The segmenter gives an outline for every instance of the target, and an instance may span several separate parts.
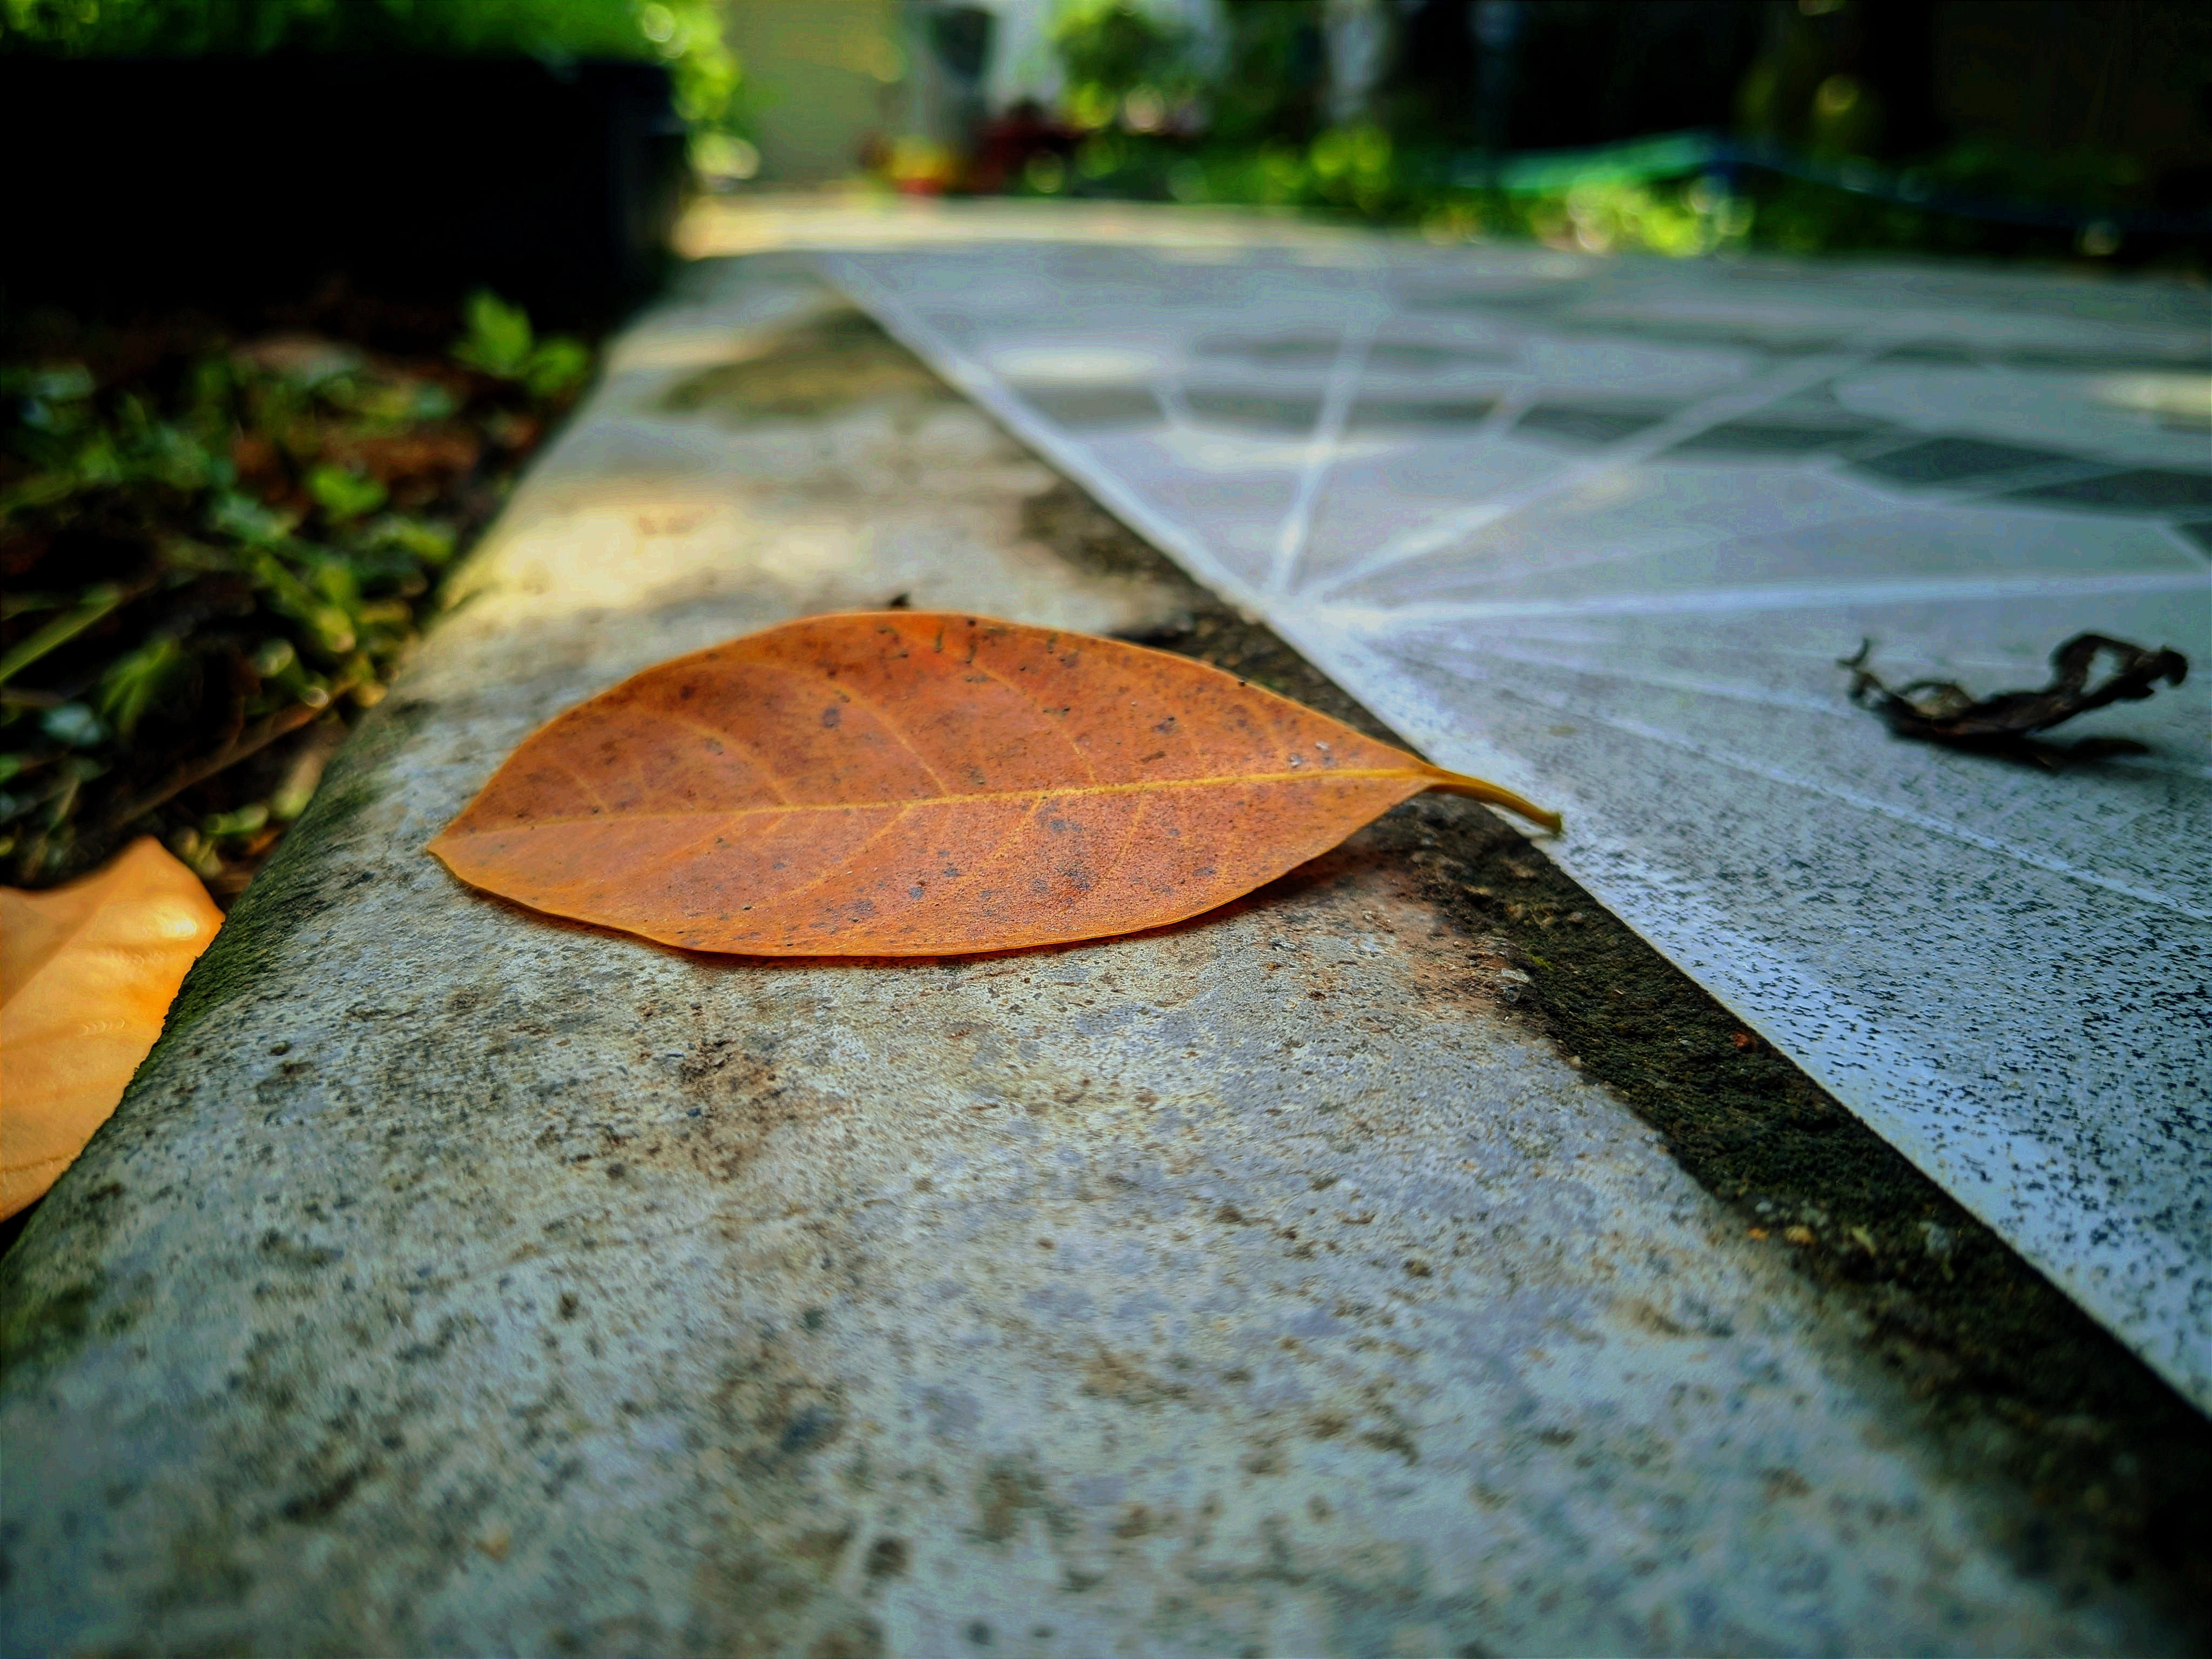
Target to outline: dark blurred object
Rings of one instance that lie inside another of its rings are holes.
[[[1399,11],[1397,48],[1382,91],[1382,106],[1401,143],[1438,139],[1495,152],[1576,148],[1688,128],[1723,125],[1733,95],[1759,49],[1761,9],[1755,0],[1577,0],[1572,3],[1537,3],[1533,0],[1419,0]]]
[[[1937,106],[1935,45],[1940,5],[1796,4],[1762,5],[1758,51],[1735,94],[1735,122],[1741,136],[1823,157],[1917,155],[1935,149],[1947,135]]]
[[[1250,141],[1268,137],[1307,143],[1323,128],[1328,75],[1327,43],[1321,6],[1313,0],[1223,0],[1222,13],[1227,33],[1226,63],[1213,92],[1215,132],[1231,141]]]
[[[988,9],[972,4],[932,4],[926,12],[931,87],[936,108],[920,124],[922,131],[932,130],[958,155],[972,155],[988,112],[984,82],[992,55],[996,19]],[[915,90],[922,91],[921,76]]]
[[[1486,151],[1502,151],[1510,141],[1520,44],[1528,9],[1518,0],[1480,0],[1472,9],[1472,30],[1479,52],[1480,87],[1477,100],[1480,142]]]
[[[2201,209],[2212,192],[2212,9],[2179,0],[2136,0],[2122,4],[2081,0],[1948,0],[1937,4],[1887,5],[1818,1],[1765,6],[1759,52],[1738,93],[1736,112],[1741,134],[1823,158],[1858,157],[1918,162],[1936,185],[2026,199],[2091,201],[2117,207]]]
[[[447,299],[488,284],[556,324],[605,318],[652,286],[682,196],[685,140],[664,67],[639,62],[591,62],[554,67],[530,59],[344,58],[274,55],[253,58],[82,60],[0,58],[0,152],[9,155],[9,257],[1,280],[7,305],[59,304],[77,313],[190,303],[224,313],[301,294],[336,276],[393,298]]]
[[[1378,112],[1401,143],[1425,137],[1437,143],[1462,146],[1485,138],[1503,118],[1509,100],[1498,96],[1494,84],[1510,66],[1494,62],[1483,66],[1489,71],[1479,82],[1472,0],[1416,0],[1400,11],[1394,52],[1377,93]]]
[[[987,193],[1004,191],[1031,173],[1033,166],[1057,167],[1062,178],[1082,137],[1080,131],[1052,117],[1036,100],[1023,99],[983,128],[978,137],[968,180],[970,189]]]
[[[945,4],[932,7],[928,13],[928,31],[932,47],[943,68],[965,85],[980,84],[988,67],[996,19],[986,7],[967,4]]]
[[[1741,0],[1609,0],[1603,3],[1513,6],[1522,18],[1517,38],[1501,47],[1515,53],[1514,100],[1502,124],[1508,149],[1540,149],[1596,143],[1711,123],[1724,111],[1756,48],[1758,11]]]

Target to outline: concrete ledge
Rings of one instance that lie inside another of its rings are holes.
[[[696,268],[688,293],[645,320],[460,581],[455,606],[198,969],[134,1090],[0,1267],[3,1645],[9,1651],[1048,1653],[2188,1651],[2204,1626],[2154,1571],[2124,1583],[2076,1538],[2024,1548],[2017,1489],[1982,1477],[1859,1340],[1851,1316],[1689,1177],[1617,1094],[1587,1079],[1511,1006],[1522,970],[1425,896],[1414,852],[1504,833],[1459,804],[1425,802],[1226,913],[1106,945],[915,967],[698,958],[541,919],[460,890],[420,849],[518,739],[550,714],[647,664],[791,615],[891,599],[1098,631],[1151,632],[1187,623],[1192,594],[1152,573],[1071,565],[1023,528],[1053,476],[788,264],[766,258]]]

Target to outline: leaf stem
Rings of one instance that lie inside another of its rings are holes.
[[[1431,767],[1429,789],[1468,797],[1494,805],[1502,806],[1557,835],[1564,834],[1564,822],[1560,813],[1539,807],[1516,793],[1485,780]]]
[[[143,586],[131,590],[110,585],[88,589],[78,607],[45,625],[0,658],[0,684],[108,615],[119,605],[145,590]]]
[[[216,753],[174,772],[167,781],[128,804],[109,820],[105,828],[112,832],[125,829],[193,785],[210,778],[256,753],[325,712],[358,681],[349,676],[334,684],[324,702],[295,704],[270,716]]]

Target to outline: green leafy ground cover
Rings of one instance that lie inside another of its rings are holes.
[[[434,599],[441,574],[494,514],[515,475],[590,374],[591,350],[574,337],[539,338],[523,313],[480,293],[461,312],[398,310],[340,295],[311,314],[249,331],[191,315],[91,327],[52,313],[21,319],[0,349],[0,881],[39,888],[82,874],[137,834],[155,833],[205,879],[220,902],[236,896],[305,805],[349,721],[381,698]]]

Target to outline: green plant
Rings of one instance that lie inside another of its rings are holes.
[[[453,348],[455,360],[502,379],[520,382],[538,398],[553,397],[574,388],[589,371],[590,351],[571,336],[556,336],[538,341],[526,313],[505,302],[487,289],[471,294],[466,304],[467,334]]]
[[[440,53],[520,52],[558,58],[645,56],[658,44],[645,25],[647,10],[674,14],[699,8],[682,3],[630,3],[630,0],[3,0],[0,21],[18,45],[88,55],[200,56],[220,53],[260,54],[276,50],[337,51],[405,50]]]
[[[190,663],[187,651],[173,635],[161,633],[110,664],[100,677],[93,705],[95,713],[123,739],[131,739],[146,712],[173,689]]]
[[[1139,131],[1163,125],[1169,106],[1194,92],[1199,81],[1189,31],[1128,0],[1079,0],[1062,11],[1053,27],[1052,42],[1066,71],[1067,107],[1079,126],[1107,127],[1119,117]]]
[[[390,494],[382,483],[357,471],[324,464],[311,468],[307,479],[307,490],[332,523],[349,523],[383,505]]]
[[[1322,125],[1321,106],[1325,73],[1322,5],[1312,0],[1224,0],[1222,13],[1228,35],[1226,56],[1206,91],[1214,136],[1244,144],[1270,139],[1304,146]]]

